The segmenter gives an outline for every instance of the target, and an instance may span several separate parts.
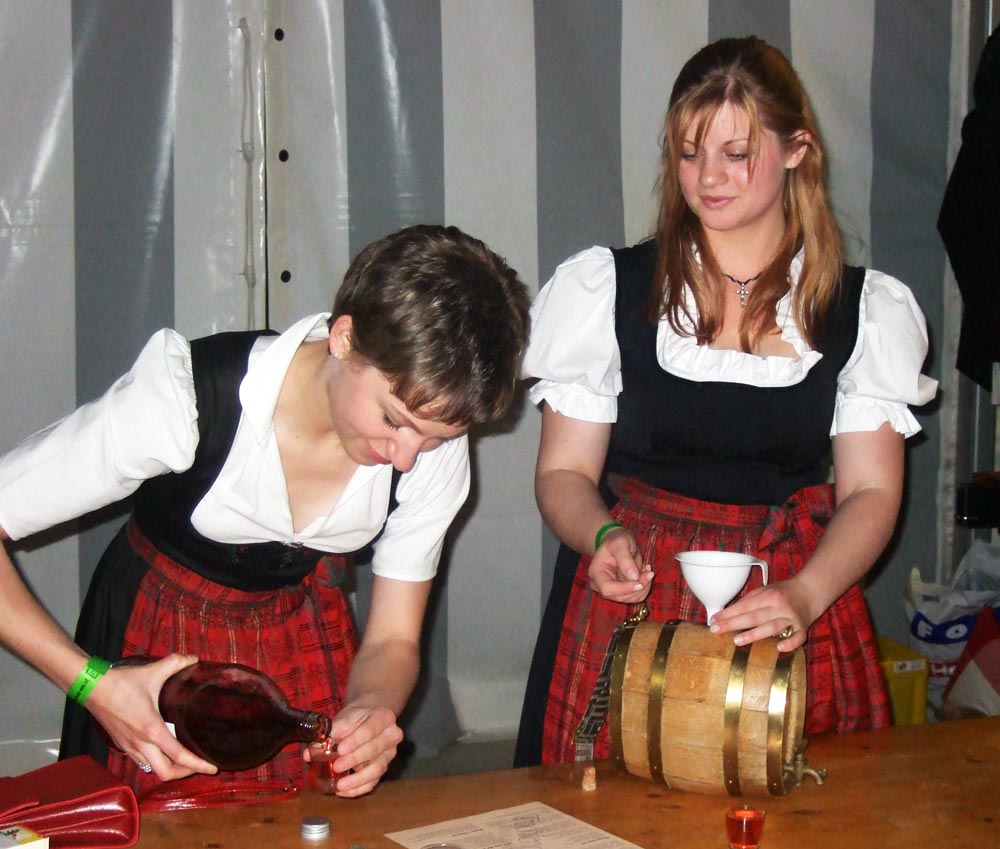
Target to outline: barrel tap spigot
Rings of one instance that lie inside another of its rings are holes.
[[[827,775],[827,770],[814,768],[807,764],[805,754],[805,749],[808,741],[803,741],[802,746],[798,750],[795,755],[792,763],[785,763],[783,767],[784,772],[793,774],[795,786],[800,788],[806,775],[810,776],[816,781],[817,785],[822,785]]]

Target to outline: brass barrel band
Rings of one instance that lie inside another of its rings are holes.
[[[739,774],[739,728],[746,673],[752,644],[735,647],[730,667],[725,700],[723,746],[723,771],[726,790],[732,796],[742,795]]]
[[[679,620],[673,620],[663,625],[659,634],[650,672],[647,711],[647,745],[648,761],[653,779],[660,781],[664,780],[661,738],[664,687],[670,648]]]
[[[624,627],[618,641],[615,651],[611,674],[611,684],[608,709],[610,725],[611,729],[620,729],[622,717],[623,684],[625,676],[629,647],[636,628],[633,624],[631,627]],[[622,733],[610,733],[610,746],[612,759],[619,766],[625,766]]]
[[[771,795],[785,795],[788,791],[792,773],[784,771],[784,754],[783,747],[784,731],[788,724],[789,701],[788,696],[794,652],[779,652],[775,665],[769,695],[766,752],[766,767],[768,790]]]

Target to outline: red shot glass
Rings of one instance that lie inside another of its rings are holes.
[[[342,775],[334,770],[333,764],[338,756],[336,744],[328,740],[323,742],[310,744],[309,748],[310,758],[310,774],[316,789],[325,795],[335,795],[337,782]]]
[[[755,808],[749,804],[729,809],[726,814],[726,830],[729,849],[758,849],[762,836],[766,814],[764,810]]]

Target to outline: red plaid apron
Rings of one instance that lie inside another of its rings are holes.
[[[347,674],[358,647],[352,615],[338,584],[337,572],[345,567],[345,557],[327,554],[302,584],[274,591],[248,592],[226,587],[201,577],[157,551],[133,523],[129,524],[129,542],[151,568],[143,579],[127,625],[122,655],[163,656],[171,652],[192,653],[204,660],[243,663],[271,676],[294,707],[335,715],[342,705]],[[285,747],[270,761],[250,771],[220,773],[215,777],[221,782],[250,779],[292,779],[301,788],[304,769],[298,742]],[[109,751],[108,768],[140,793],[161,783],[157,777],[140,772],[132,759],[113,748]]]
[[[705,610],[684,582],[674,554],[687,550],[725,550],[749,553],[768,562],[771,582],[781,581],[799,572],[814,551],[833,512],[833,488],[828,485],[811,486],[794,493],[782,507],[726,505],[669,494],[633,480],[624,481],[612,516],[635,533],[644,561],[653,564],[655,578],[647,603],[652,621],[685,620],[705,623]],[[867,606],[859,587],[853,586],[810,626],[805,647],[808,689],[805,734],[810,735],[833,730],[843,732],[888,726],[889,720],[888,698]],[[589,588],[587,571],[591,557],[581,556],[563,622],[544,721],[543,763],[568,762],[574,759],[574,733],[593,691],[613,629],[638,608],[606,600]],[[607,722],[596,739],[595,758],[611,757]],[[753,570],[745,592],[761,584],[760,570]]]

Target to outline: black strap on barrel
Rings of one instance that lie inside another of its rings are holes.
[[[604,723],[608,710],[611,685],[611,669],[616,650],[626,625],[622,624],[615,628],[609,641],[600,672],[583,717],[577,727],[574,740],[575,754],[575,761],[579,763],[593,760],[596,737]]]
[[[607,717],[612,688],[611,675],[613,662],[623,634],[627,631],[629,639],[633,629],[648,616],[648,608],[644,603],[635,614],[615,628],[610,638],[596,683],[583,717],[577,727],[574,738],[575,762],[579,763],[593,760],[596,738]]]

